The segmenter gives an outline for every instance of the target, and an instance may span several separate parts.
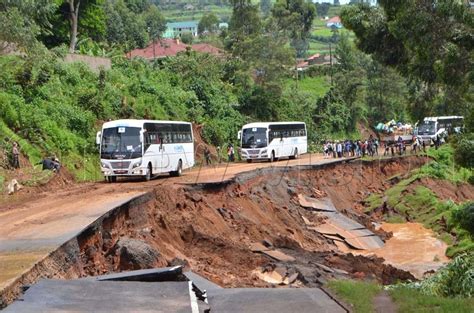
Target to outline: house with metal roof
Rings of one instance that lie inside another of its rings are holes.
[[[166,24],[167,28],[164,34],[163,35],[164,38],[168,38],[170,39],[177,38],[181,37],[182,34],[187,33],[191,33],[194,37],[198,36],[198,22],[196,21],[186,21],[182,22],[170,22]]]

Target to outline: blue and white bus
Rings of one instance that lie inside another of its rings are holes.
[[[241,145],[241,157],[251,163],[254,160],[268,160],[271,162],[283,157],[288,157],[295,160],[301,154],[307,153],[307,132],[305,122],[261,122],[259,123],[252,123],[244,125],[238,135]]]
[[[176,121],[165,121],[124,119],[104,123],[101,132],[97,132],[96,142],[100,147],[101,170],[105,178],[110,182],[115,182],[118,176],[142,176],[145,180],[149,180],[155,175],[162,173],[169,173],[173,176],[180,176],[183,170],[192,167],[194,163],[194,143],[191,123]]]

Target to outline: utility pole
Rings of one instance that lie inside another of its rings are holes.
[[[330,59],[330,83],[332,87],[333,85],[333,68],[332,53],[332,49],[331,42],[329,42]]]

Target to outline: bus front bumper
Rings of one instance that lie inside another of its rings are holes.
[[[268,154],[266,149],[260,150],[253,149],[250,149],[246,150],[242,150],[241,152],[241,156],[243,160],[252,160],[265,159],[269,159]]]
[[[101,171],[104,176],[142,176],[146,175],[146,168],[141,165],[141,160],[131,161],[116,161],[112,162],[101,160]]]
[[[128,169],[121,169],[113,170],[109,168],[101,168],[101,171],[104,176],[144,176],[146,173],[146,169],[142,168]]]

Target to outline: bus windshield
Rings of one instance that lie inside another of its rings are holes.
[[[140,128],[136,127],[115,127],[103,129],[101,147],[101,158],[106,159],[128,159],[137,158],[142,156],[142,147],[140,139]]]
[[[430,122],[426,122],[419,126],[418,133],[420,135],[434,135],[436,132],[436,126],[434,121],[428,121]]]
[[[248,129],[243,129],[242,134],[242,148],[259,148],[266,147],[267,145],[267,129],[265,128],[246,128]]]

